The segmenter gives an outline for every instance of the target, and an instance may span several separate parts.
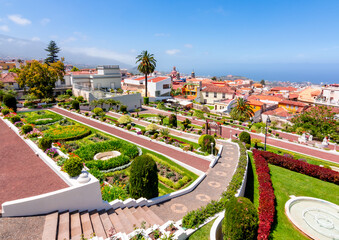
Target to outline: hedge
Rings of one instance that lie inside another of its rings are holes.
[[[128,156],[124,155],[122,155],[106,160],[94,160],[88,161],[86,162],[86,166],[91,169],[94,168],[96,168],[100,170],[107,170],[112,169],[117,167],[122,166],[129,163],[130,159]]]
[[[275,210],[275,197],[270,175],[270,170],[267,162],[258,150],[253,150],[254,162],[255,162],[256,172],[258,177],[259,189],[259,224],[257,240],[265,239],[268,239],[271,229],[272,224],[274,220]]]
[[[60,115],[51,113],[49,114],[49,113],[47,114],[31,116],[28,116],[27,119],[27,123],[29,123],[37,125],[42,125],[50,123],[53,123],[61,120],[64,118]],[[43,120],[45,119],[50,119],[48,120]],[[40,119],[42,120],[39,120]]]
[[[78,125],[70,125],[68,126],[64,126],[48,130],[44,132],[45,136],[47,136],[52,139],[50,140],[57,141],[68,141],[80,139],[85,137],[91,134],[91,129],[87,127]]]
[[[212,201],[204,207],[202,207],[196,210],[191,211],[184,216],[182,222],[182,226],[186,228],[196,228],[200,225],[205,222],[206,219],[213,216],[217,213],[223,211],[228,200],[236,194],[238,190],[241,186],[243,180],[247,165],[247,155],[245,146],[241,142],[237,140],[232,140],[239,145],[240,151],[240,155],[238,165],[236,170],[225,192],[223,192],[221,199],[218,201]]]

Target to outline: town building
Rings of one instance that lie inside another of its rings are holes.
[[[2,73],[0,76],[0,81],[3,82],[3,83],[5,87],[7,86],[11,86],[14,90],[18,90],[20,89],[18,84],[16,80],[15,79],[17,78],[17,74],[12,72],[8,72],[10,73]]]
[[[315,87],[307,87],[307,88],[299,92],[298,99],[298,101],[306,103],[309,103],[314,104],[316,99],[317,99],[321,96],[322,90],[321,88]]]
[[[319,105],[338,106],[339,108],[339,84],[330,84],[332,85],[324,86],[322,89],[321,97],[320,95],[319,98],[315,99],[315,101],[314,103]]]
[[[234,90],[229,86],[227,84],[223,83],[224,84],[210,84],[202,85],[202,88],[200,92],[200,103],[209,104],[215,104],[215,103],[225,99],[233,99],[235,96],[235,90]]]
[[[297,113],[301,113],[302,112],[307,108],[307,104],[301,102],[288,100],[284,100],[278,103],[278,105],[279,109],[281,107],[285,109],[289,112],[293,114]]]

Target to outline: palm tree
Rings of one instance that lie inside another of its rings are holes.
[[[249,105],[248,101],[243,99],[244,98],[237,98],[237,100],[235,106],[231,111],[231,114],[232,118],[239,120],[247,120],[254,116],[254,113],[252,109],[251,105]]]
[[[116,102],[114,99],[109,99],[105,100],[105,103],[109,105],[109,109],[111,109],[112,106],[115,106]]]
[[[99,105],[98,100],[92,100],[90,103],[91,106],[97,107]]]
[[[136,57],[136,63],[139,63],[138,68],[139,72],[145,74],[145,96],[147,99],[147,75],[153,73],[156,67],[156,61],[153,54],[148,53],[147,51],[148,50],[144,51]]]
[[[99,106],[100,104],[101,108],[103,108],[103,104],[105,104],[105,100],[103,99],[99,99],[98,101],[97,99]]]

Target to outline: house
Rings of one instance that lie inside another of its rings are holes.
[[[314,104],[333,106],[339,106],[339,84],[330,84],[332,85],[325,86],[322,88],[322,92],[321,96],[317,99],[315,100]]]
[[[254,113],[254,116],[252,117],[254,122],[258,122],[261,121],[261,115],[266,109],[266,104],[263,102],[256,100],[255,100],[251,99],[253,100],[248,100],[247,102],[251,107]]]
[[[300,92],[298,96],[298,101],[306,103],[315,103],[315,100],[319,98],[321,96],[321,92],[322,92],[321,88],[315,87],[308,87]]]
[[[302,112],[307,108],[307,104],[301,102],[289,100],[284,100],[280,102],[279,102],[278,106],[279,108],[281,107],[285,109],[293,114]]]
[[[215,103],[214,106],[214,111],[223,113],[227,113],[229,114],[234,106],[234,105],[236,102],[236,98],[232,99],[228,99],[220,100],[220,101]]]
[[[287,87],[274,87],[269,90],[272,92],[277,93],[281,93],[281,94],[285,93],[294,92],[298,90],[299,89],[289,86]]]
[[[284,123],[289,122],[289,118],[290,120],[294,115],[284,108],[282,107],[280,107],[275,109],[263,112],[262,115],[262,122],[266,122],[268,116],[269,116],[271,121],[275,121],[279,124],[276,126],[281,127]]]
[[[257,100],[267,104],[276,104],[276,105],[281,101],[285,99],[281,96],[277,96],[263,95],[252,95],[250,96],[249,96],[247,100]]]
[[[218,85],[220,84],[207,84],[202,86],[202,88],[200,92],[200,103],[209,104],[213,104],[220,101],[220,100],[229,99],[233,99],[235,96],[235,91],[231,87],[226,84]]]
[[[17,78],[17,74],[12,72],[8,72],[10,73],[4,73],[0,75],[0,81],[4,83],[5,86],[12,86],[14,90],[16,90],[20,89],[18,84],[16,80],[15,79]]]

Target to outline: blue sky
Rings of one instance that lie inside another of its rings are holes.
[[[274,0],[190,1],[64,1],[31,1],[0,0],[0,34],[41,42],[43,48],[52,38],[64,50],[112,60],[113,65],[115,60],[133,65],[137,54],[146,49],[155,55],[158,62],[157,70],[170,71],[173,65],[181,71],[188,73],[194,69],[198,75],[212,75],[241,74],[255,79],[308,81],[339,82],[339,1],[335,0],[283,0],[278,1]]]

